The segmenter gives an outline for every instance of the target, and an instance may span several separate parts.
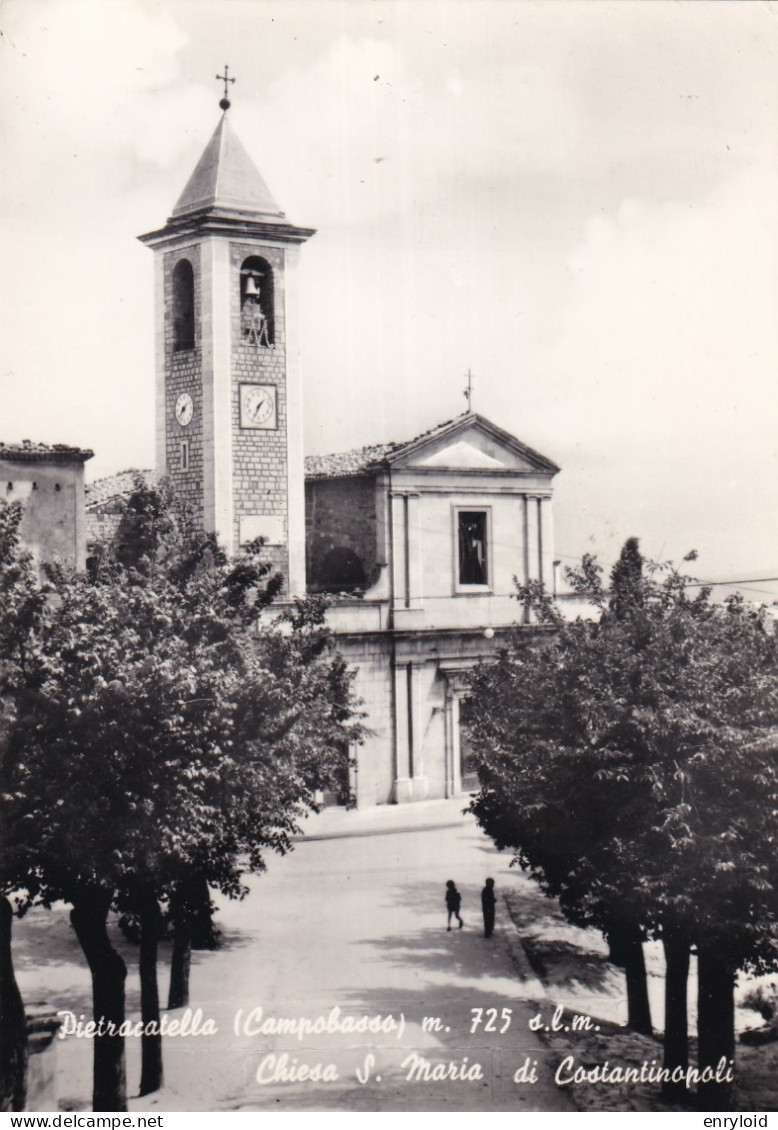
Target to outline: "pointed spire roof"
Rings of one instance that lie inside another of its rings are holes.
[[[271,219],[283,218],[284,214],[275,202],[261,175],[231,127],[225,112],[192,173],[172,212],[172,217],[179,217],[210,208],[214,208],[251,213],[256,216]]]

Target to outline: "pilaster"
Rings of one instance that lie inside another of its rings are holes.
[[[231,412],[232,406],[230,301],[231,287],[229,245],[222,240],[211,238],[203,241],[201,252],[202,308],[202,361],[204,438],[203,445],[203,501],[205,530],[214,530],[229,555],[236,553],[233,532],[232,467],[232,441]]]

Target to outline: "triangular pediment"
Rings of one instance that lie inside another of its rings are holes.
[[[478,468],[488,470],[501,469],[503,470],[512,465],[503,458],[497,458],[478,447],[475,443],[463,439],[447,445],[441,449],[429,454],[425,457],[422,455],[414,461],[415,465],[431,467],[454,467],[466,469],[473,469]]]
[[[389,463],[398,468],[409,468],[492,472],[534,473],[543,472],[553,474],[559,469],[556,465],[483,417],[469,414],[441,426],[394,451],[389,457]]]

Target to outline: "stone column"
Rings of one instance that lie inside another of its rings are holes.
[[[154,269],[154,288],[156,317],[155,322],[155,365],[156,373],[155,396],[155,430],[156,470],[163,475],[167,473],[166,367],[165,323],[167,310],[165,302],[165,255],[158,250],[155,254]]]
[[[421,604],[421,556],[420,499],[418,494],[398,493],[391,495],[392,517],[392,564],[394,609],[420,608]]]
[[[390,550],[391,554],[392,584],[393,605],[395,609],[407,607],[408,595],[408,580],[406,548],[407,544],[406,515],[406,497],[400,494],[392,493],[391,498],[391,525],[392,533]]]
[[[299,316],[300,306],[297,287],[297,274],[299,258],[299,246],[290,246],[285,249],[284,302],[287,418],[286,423],[287,463],[288,553],[288,583],[290,595],[304,596],[306,589],[305,556],[305,509],[303,431],[303,407]]]
[[[407,607],[417,609],[421,607],[422,599],[422,566],[420,512],[420,496],[416,494],[407,494],[406,499],[407,574],[408,582],[408,594]]]
[[[554,590],[553,561],[553,535],[551,501],[550,497],[539,497],[538,502],[538,540],[539,574],[547,593],[551,594]]]
[[[420,665],[409,663],[407,669],[408,702],[409,712],[409,763],[412,780],[412,795],[414,800],[426,799],[429,791],[429,782],[425,772],[423,744],[424,727],[421,714],[422,708],[421,697],[422,679],[421,681],[422,669]]]
[[[522,529],[521,535],[522,555],[522,585],[528,586],[530,579],[530,546],[529,539],[530,535],[529,518],[530,499],[525,493],[521,498],[522,509],[521,513]],[[525,624],[529,622],[530,616],[529,604],[525,601],[522,612],[522,622]]]
[[[408,693],[409,687],[408,669],[409,665],[397,662],[393,670],[394,686],[394,717],[395,767],[394,798],[396,803],[406,803],[412,799],[411,761],[412,757],[411,740],[412,727],[411,704]]]
[[[455,699],[449,682],[447,681],[445,692],[444,719],[445,767],[445,798],[455,795],[454,782],[454,725],[453,712]]]
[[[453,794],[457,795],[462,792],[461,775],[460,719],[460,696],[456,693],[452,693],[451,719],[452,733],[452,758],[453,780]]]
[[[214,531],[228,554],[233,554],[237,548],[232,489],[232,418],[230,298],[231,284],[229,246],[226,242],[209,239],[203,241],[201,253],[203,424],[203,496],[205,529]]]
[[[528,496],[527,501],[528,506],[527,517],[528,549],[528,574],[530,580],[535,581],[540,580],[539,565],[539,540],[540,536],[539,523],[538,498],[534,496]]]

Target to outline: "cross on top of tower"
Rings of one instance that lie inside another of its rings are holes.
[[[223,76],[219,75],[215,76],[216,80],[224,82],[224,96],[220,101],[219,105],[222,110],[226,112],[230,107],[231,104],[227,96],[228,94],[228,84],[237,82],[234,77],[229,77],[228,65],[225,63],[225,73]]]

